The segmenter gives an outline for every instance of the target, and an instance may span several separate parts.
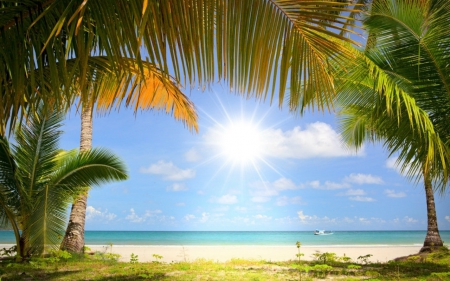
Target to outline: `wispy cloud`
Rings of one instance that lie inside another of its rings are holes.
[[[166,162],[161,160],[147,168],[141,168],[140,171],[142,173],[146,173],[158,175],[162,176],[164,180],[179,181],[195,177],[195,170],[191,169],[181,169],[176,166],[171,162]]]
[[[399,198],[406,197],[406,193],[404,192],[395,192],[394,190],[386,189],[385,191],[384,189],[384,194],[385,192],[386,196],[394,198]]]
[[[376,176],[372,176],[371,174],[361,174],[359,173],[355,174],[353,173],[346,177],[345,177],[344,181],[347,182],[361,185],[364,184],[382,184],[384,183],[382,179],[381,178]]]
[[[352,196],[354,197],[349,197],[349,199],[353,201],[368,202],[375,202],[376,200],[370,197],[358,196]]]
[[[278,206],[283,206],[293,204],[291,205],[298,204],[302,204],[301,197],[299,196],[291,197],[285,196],[281,196],[276,199],[276,203],[274,203]]]
[[[340,135],[328,124],[321,122],[316,122],[307,125],[303,130],[301,127],[296,127],[291,130],[283,131],[280,129],[269,129],[262,132],[263,136],[266,141],[264,145],[266,155],[278,158],[291,158],[302,159],[320,157],[338,157],[354,155],[354,153],[347,149],[342,143]]]
[[[227,194],[220,197],[211,197],[210,201],[213,202],[220,204],[235,204],[239,201],[238,200],[236,195]]]
[[[108,210],[107,209],[103,211],[102,212],[101,208],[97,208],[97,209],[92,206],[87,206],[86,211],[86,220],[95,220],[110,221],[114,220],[117,216],[116,214],[108,212]]]
[[[366,195],[366,192],[364,190],[360,189],[351,189],[347,190],[347,191],[343,193],[340,193],[337,195],[342,196],[361,196]]]
[[[446,219],[449,223],[450,221],[450,216],[445,216],[445,221]]]
[[[133,223],[141,223],[146,221],[150,218],[156,218],[160,221],[167,219],[167,218],[172,220],[174,219],[173,217],[169,217],[161,216],[162,211],[160,210],[146,210],[144,214],[140,216],[141,215],[136,214],[134,208],[130,208],[130,214],[125,217],[125,219]]]
[[[166,188],[167,191],[174,191],[172,192],[185,191],[189,189],[182,183],[175,183],[171,185]]]
[[[409,223],[413,223],[413,224],[418,222],[418,220],[407,216],[406,215],[403,219],[404,222]]]
[[[184,154],[184,157],[186,161],[191,162],[197,162],[201,160],[201,156],[198,151],[194,148],[192,148]]]
[[[261,151],[263,151],[263,155],[269,157],[287,159],[285,158],[302,159],[321,157],[342,157],[355,155],[355,153],[346,148],[343,144],[340,134],[335,131],[330,125],[322,122],[309,123],[303,128],[298,126],[290,130],[282,131],[284,130],[271,128],[261,131],[260,139],[263,140],[261,144]],[[208,129],[204,136],[206,143],[215,144],[220,137],[218,133],[222,131],[217,125]],[[358,155],[363,155],[363,149],[361,149]]]

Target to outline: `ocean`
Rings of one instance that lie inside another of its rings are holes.
[[[294,246],[297,241],[302,242],[302,247],[313,246],[379,246],[422,246],[427,231],[335,231],[333,235],[314,235],[312,231],[195,231],[86,231],[85,236],[85,241],[86,245],[106,245],[113,244],[114,246],[127,245],[153,245],[202,246],[227,245],[231,246],[242,245],[279,246]],[[0,231],[0,244],[15,244],[14,236],[12,231]],[[441,231],[440,234],[443,242],[450,241],[450,231]]]

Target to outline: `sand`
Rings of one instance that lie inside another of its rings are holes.
[[[138,256],[139,262],[145,262],[156,261],[155,254],[163,257],[158,261],[168,262],[191,261],[199,259],[203,259],[221,262],[227,261],[233,259],[245,259],[275,261],[283,261],[292,259],[296,259],[297,249],[295,246],[141,246],[130,246],[118,245],[109,246],[90,245],[91,251],[110,252],[122,255],[119,261],[129,262],[132,253]],[[355,262],[359,256],[371,254],[369,261],[374,262],[386,262],[395,258],[418,253],[422,246],[341,246],[329,247],[302,246],[300,249],[303,254],[302,260],[313,260],[312,254],[319,250],[321,253],[328,252],[336,253],[339,257],[345,255],[349,257]]]
[[[138,256],[139,262],[150,262],[156,260],[154,254],[158,255],[163,257],[159,261],[167,262],[194,261],[198,259],[205,259],[220,262],[224,262],[233,259],[245,259],[275,261],[283,261],[296,259],[297,249],[295,246],[159,246],[137,245],[113,245],[112,248],[108,245],[87,245],[93,252],[97,251],[102,252],[115,253],[121,256],[120,261],[129,262],[132,253]],[[386,262],[395,258],[415,254],[419,252],[421,246],[318,246],[303,246],[299,249],[305,255],[300,258],[303,260],[313,260],[312,254],[319,250],[321,253],[328,252],[336,253],[339,257],[345,255],[349,257],[355,262],[359,256],[371,254],[369,261],[374,262]],[[3,248],[9,249],[13,245],[5,244],[1,244],[0,249]]]

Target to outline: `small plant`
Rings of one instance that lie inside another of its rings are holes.
[[[347,263],[351,262],[352,259],[350,257],[346,256],[345,252],[344,254],[345,255],[339,258],[338,259],[345,263]]]
[[[130,259],[130,263],[134,264],[138,263],[138,255],[136,255],[133,253],[132,252]]]
[[[360,256],[356,259],[360,261],[360,263],[368,264],[370,263],[369,258],[373,256],[372,254],[368,254],[364,256]]]
[[[110,246],[110,253],[112,254],[113,243],[111,241],[108,245]]]
[[[325,264],[320,264],[322,265],[316,264],[312,269],[317,272],[319,276],[325,277],[329,271],[333,269],[333,267]]]
[[[301,243],[298,241],[296,243],[297,250],[298,248],[298,253],[296,255],[298,259],[299,265],[301,262],[301,257],[305,255],[304,254],[300,252]]]
[[[349,264],[351,265],[347,265],[349,266],[346,268],[351,269],[359,269],[362,267],[358,265]]]
[[[163,257],[163,256],[156,254],[151,255],[155,258],[154,264],[155,263],[159,263],[160,262],[159,259],[160,261]]]
[[[83,245],[83,253],[91,251],[91,248],[85,245],[84,247]]]
[[[337,257],[335,253],[326,252],[317,256],[317,260],[324,264],[326,264],[328,262],[332,262],[336,261]]]

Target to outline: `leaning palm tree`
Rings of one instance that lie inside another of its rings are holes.
[[[341,76],[341,92],[339,97],[342,107],[342,123],[343,135],[347,142],[358,147],[367,139],[382,142],[391,155],[398,154],[398,163],[409,178],[417,181],[422,180],[425,188],[428,220],[427,233],[421,252],[443,245],[438,229],[434,199],[434,192],[438,190],[443,193],[448,185],[450,158],[450,132],[447,125],[450,114],[450,70],[448,53],[450,49],[450,2],[443,0],[430,1],[414,0],[407,1],[393,0],[378,0],[373,2],[369,16],[364,22],[369,34],[366,50],[359,60],[359,66]],[[396,98],[389,97],[386,92],[397,92]]]
[[[39,107],[38,114],[31,116],[26,125],[21,126],[15,133],[15,144],[10,144],[6,138],[0,136],[0,215],[2,222],[9,223],[14,231],[18,256],[23,259],[31,255],[41,255],[49,250],[58,248],[66,224],[67,208],[70,202],[80,193],[85,191],[85,186],[126,179],[127,175],[124,165],[117,156],[103,149],[97,149],[81,152],[73,151],[65,152],[58,149],[58,141],[61,133],[59,129],[64,115],[55,111],[48,115]]]

